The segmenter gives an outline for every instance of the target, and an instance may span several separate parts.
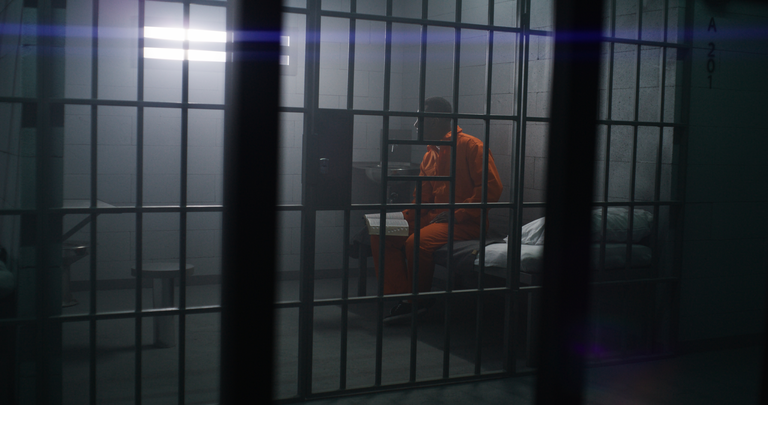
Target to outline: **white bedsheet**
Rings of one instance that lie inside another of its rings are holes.
[[[527,273],[538,273],[542,271],[543,265],[543,251],[544,245],[523,245],[521,247],[521,255],[520,270]],[[605,269],[611,269],[624,268],[626,261],[626,244],[606,244],[605,255]],[[497,243],[486,246],[485,254],[485,266],[506,268],[507,256],[507,243]],[[631,267],[642,267],[650,265],[652,256],[651,249],[647,246],[632,244]],[[592,269],[598,269],[600,245],[595,243],[592,247],[591,259]],[[475,260],[474,264],[479,266],[479,256]]]

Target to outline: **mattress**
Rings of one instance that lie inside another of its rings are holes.
[[[522,244],[521,248],[520,271],[528,273],[541,273],[543,266],[543,257],[544,245],[530,245]],[[605,244],[605,270],[625,268],[626,262],[626,244]],[[485,247],[485,267],[491,267],[506,268],[507,258],[507,243],[495,243]],[[643,245],[633,244],[632,247],[630,268],[650,266],[652,257],[651,248]],[[591,258],[592,269],[599,270],[599,262],[600,244],[593,244]],[[474,265],[479,265],[479,256],[474,261]]]

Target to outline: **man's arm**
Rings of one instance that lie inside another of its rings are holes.
[[[421,203],[433,203],[434,201],[433,181],[422,181],[422,186]],[[420,166],[420,176],[425,176],[429,175],[426,170],[426,168],[430,162],[428,159],[430,156],[429,151],[424,157]],[[415,209],[407,209],[403,211],[404,217],[411,225],[415,222]],[[416,193],[417,189],[415,188],[413,192],[413,198],[412,203],[416,203]],[[426,217],[428,210],[424,209],[421,213],[422,218]]]
[[[469,146],[467,150],[467,161],[472,181],[475,186],[471,196],[463,201],[463,203],[478,202],[482,202],[483,152],[483,143],[477,140],[478,144]],[[487,202],[497,202],[501,195],[503,188],[500,177],[493,158],[489,152],[488,165]],[[481,213],[480,209],[457,209],[455,212],[455,220],[457,223],[480,222],[480,217]]]

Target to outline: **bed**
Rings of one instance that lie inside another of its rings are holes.
[[[635,209],[633,213],[632,234],[629,233],[629,211],[624,207],[610,207],[606,213],[606,227],[603,235],[603,216],[601,208],[592,212],[592,241],[591,266],[594,271],[604,273],[621,273],[625,278],[647,273],[653,263],[653,253],[650,243],[654,215],[642,209]],[[522,286],[539,285],[543,268],[543,259],[546,218],[542,217],[523,225],[521,232],[520,257],[520,282]],[[505,280],[507,273],[508,236],[502,237],[492,229],[485,243],[485,266],[484,273]],[[462,280],[473,279],[468,276],[479,271],[480,263],[479,240],[454,242],[453,255],[453,272]],[[435,264],[447,267],[447,245],[435,251]],[[601,261],[601,249],[604,242],[605,257]],[[626,264],[629,250],[629,265]]]
[[[605,230],[603,227],[603,212],[600,208],[592,212],[592,240],[591,267],[594,272],[593,280],[603,282],[620,282],[598,288],[600,300],[593,303],[593,321],[595,340],[594,346],[599,347],[593,357],[598,360],[614,358],[617,350],[625,357],[630,355],[624,347],[633,345],[626,341],[633,337],[646,341],[659,325],[651,323],[658,318],[654,315],[653,288],[637,283],[625,285],[622,281],[639,280],[654,277],[654,267],[653,214],[641,209],[634,209],[632,216],[632,230],[629,229],[629,210],[621,207],[611,207],[606,210]],[[520,320],[526,365],[534,368],[537,364],[537,345],[544,244],[546,218],[539,218],[524,225],[521,230],[519,277],[520,297]],[[500,236],[492,227],[485,245],[484,289],[507,286],[508,236]],[[480,262],[478,240],[454,242],[452,272],[454,279],[454,288],[477,289]],[[447,263],[447,246],[435,251],[435,263],[443,268]],[[496,215],[496,227],[507,225],[504,216]],[[645,355],[653,349],[642,348],[636,355]],[[633,316],[627,316],[627,307],[634,308]],[[616,289],[622,285],[627,289]],[[600,324],[610,322],[611,326]]]

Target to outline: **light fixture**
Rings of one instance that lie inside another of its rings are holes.
[[[281,46],[286,47],[290,47],[290,36],[285,35],[281,35],[280,38],[280,42]],[[280,55],[280,64],[284,66],[289,66],[290,64],[290,55]]]
[[[215,31],[192,29],[144,26],[144,35],[145,39],[185,40],[200,42],[214,42],[225,43],[227,39],[227,33],[223,31]]]
[[[144,39],[157,39],[182,41],[226,43],[227,38],[227,32],[178,28],[158,27],[144,26]],[[183,60],[213,62],[226,62],[226,51],[196,50],[187,50],[179,49],[144,47],[144,58],[171,60],[175,60],[179,61]]]
[[[192,50],[188,50],[164,48],[160,48],[144,47],[144,58],[171,60],[176,60],[180,61],[186,59],[190,61],[222,62],[226,62],[226,52],[220,51]]]

